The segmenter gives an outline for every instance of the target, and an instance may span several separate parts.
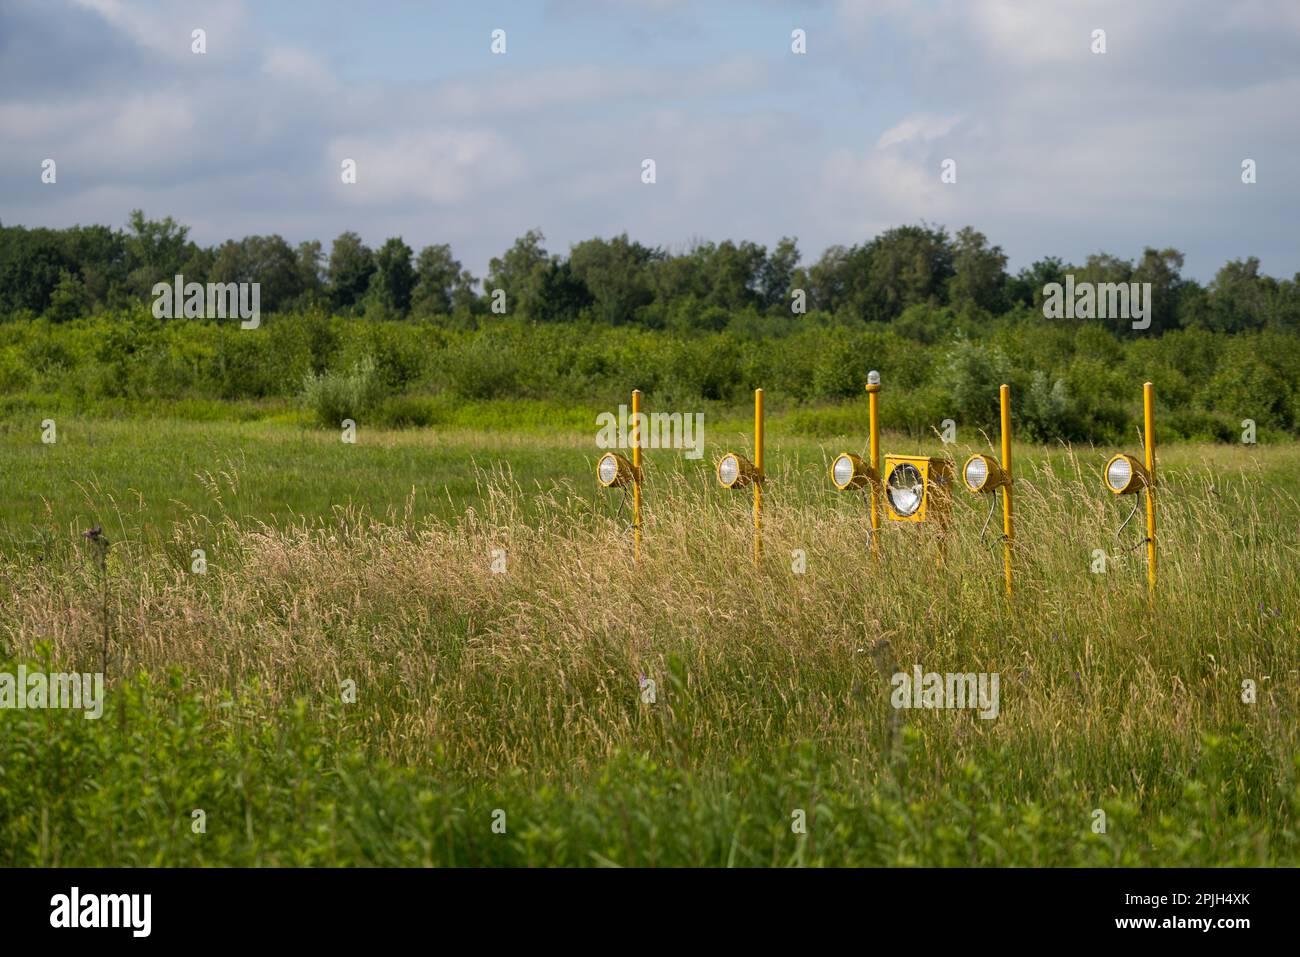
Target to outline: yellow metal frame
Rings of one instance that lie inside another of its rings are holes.
[[[630,442],[632,453],[631,461],[619,453],[605,452],[597,462],[597,483],[604,488],[622,488],[631,485],[633,501],[634,560],[639,562],[642,530],[642,505],[641,486],[643,478],[640,425],[641,417],[641,390],[634,390],[632,394],[632,434]],[[606,459],[614,461],[616,466],[614,476],[608,483],[600,478],[600,466]]]
[[[1010,388],[1008,384],[1001,384],[1000,390],[1001,447],[1003,484],[1003,515],[1004,533],[1003,542],[1005,591],[1009,599],[1013,593],[1012,554],[1014,535],[1013,508],[1013,486],[1010,401]]]
[[[1154,409],[1155,401],[1154,384],[1148,381],[1143,384],[1143,405],[1144,409],[1142,438],[1143,450],[1143,461],[1126,453],[1119,453],[1108,459],[1103,474],[1103,483],[1108,490],[1117,495],[1145,493],[1146,537],[1148,572],[1148,599],[1154,606],[1157,578],[1156,508],[1155,498],[1156,474]],[[1109,480],[1110,465],[1119,459],[1125,459],[1130,465],[1130,478],[1122,489],[1112,487]]]
[[[873,556],[879,560],[879,537],[882,487],[880,479],[879,396],[881,388],[879,373],[873,369],[869,374],[865,389],[868,395],[869,423],[869,462],[854,453],[845,451],[838,454],[831,460],[830,473],[831,484],[839,491],[854,490],[870,486],[868,494],[869,500],[871,527],[870,538]],[[845,457],[851,461],[853,469],[852,477],[845,483],[840,483],[835,477],[835,464]]]
[[[881,486],[887,488],[889,477],[895,468],[904,465],[911,465],[917,469],[922,478],[922,494],[921,503],[915,512],[910,515],[902,515],[895,510],[887,495],[883,493],[887,516],[891,521],[902,522],[922,523],[928,520],[943,522],[947,517],[951,500],[951,469],[947,460],[939,457],[919,456],[889,455],[885,459],[885,467],[881,479]]]
[[[1146,480],[1147,553],[1148,559],[1148,600],[1154,603],[1156,587],[1157,553],[1156,548],[1156,511],[1154,491],[1156,484],[1155,464],[1154,385],[1148,381],[1143,385],[1144,409],[1144,449]]]
[[[641,491],[642,477],[642,456],[640,426],[641,418],[640,414],[642,393],[639,389],[632,392],[632,413],[633,425],[632,448],[633,482],[632,480],[633,497],[634,561],[639,562],[642,536],[642,495]]]
[[[978,453],[971,455],[961,469],[961,483],[969,491],[977,494],[1002,492],[1004,581],[1006,595],[1009,599],[1013,594],[1013,573],[1012,552],[1014,537],[1013,502],[1012,487],[1011,417],[1010,386],[1003,383],[999,389],[1001,445],[1001,462],[986,454]],[[977,487],[971,486],[966,477],[967,467],[975,460],[983,461],[986,469],[986,479]]]
[[[734,489],[753,486],[753,560],[756,565],[761,558],[762,504],[762,487],[765,481],[764,464],[764,422],[763,389],[755,389],[755,413],[754,458],[752,462],[739,453],[731,452],[725,453],[718,461],[715,467],[715,476],[719,484],[728,489]],[[738,464],[736,479],[729,484],[722,479],[721,470],[722,463],[729,457],[734,457]]]
[[[869,418],[869,458],[871,487],[870,502],[871,540],[873,556],[878,561],[880,557],[879,535],[883,490],[880,455],[879,426],[879,398],[881,387],[878,373],[870,373],[868,382],[865,387],[868,396]]]

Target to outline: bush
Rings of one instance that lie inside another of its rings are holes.
[[[1033,374],[1031,384],[1019,404],[1018,412],[1024,437],[1032,441],[1045,442],[1070,438],[1078,431],[1074,403],[1063,379],[1050,380],[1041,370]]]
[[[1209,409],[1239,418],[1246,417],[1254,419],[1262,426],[1289,428],[1295,424],[1291,419],[1290,388],[1280,373],[1258,352],[1259,342],[1238,341],[1231,341],[1203,397],[1204,402]]]
[[[1168,413],[1164,416],[1159,424],[1158,437],[1166,441],[1170,439],[1182,439],[1190,441],[1237,442],[1242,431],[1236,419],[1226,414],[1191,410],[1181,410]]]
[[[373,358],[366,356],[356,362],[347,373],[329,372],[321,374],[308,373],[304,380],[302,395],[305,406],[312,411],[320,425],[337,428],[344,419],[358,420],[371,411],[384,396]]]
[[[1015,393],[1015,415],[1027,414],[1026,439],[1106,442],[1132,436],[1141,419],[1140,382],[1155,382],[1161,417],[1186,413],[1169,435],[1226,436],[1246,417],[1275,433],[1300,431],[1300,335],[1278,331],[1231,335],[1193,329],[1124,341],[1095,324],[1052,323],[1025,311],[978,323],[933,306],[912,306],[894,323],[835,322],[817,311],[795,318],[733,310],[724,331],[712,332],[717,306],[677,303],[677,319],[700,318],[659,331],[629,324],[616,328],[588,322],[542,324],[487,316],[477,329],[455,329],[429,322],[374,322],[310,312],[275,315],[258,331],[241,330],[236,323],[188,319],[159,322],[144,306],[58,324],[27,316],[0,323],[0,395],[56,395],[84,410],[106,401],[123,412],[157,407],[159,402],[248,402],[264,408],[303,399],[333,426],[360,407],[373,423],[378,398],[408,395],[411,403],[383,411],[391,424],[420,425],[430,420],[416,396],[434,396],[451,408],[465,402],[531,401],[566,408],[611,402],[639,387],[660,408],[684,409],[715,402],[728,411],[747,407],[756,386],[775,399],[828,404],[859,400],[868,370],[880,370],[889,397],[881,408],[886,426],[923,434],[948,417],[967,430],[995,428],[998,386],[1009,381]]]
[[[518,391],[522,377],[522,351],[507,340],[503,329],[488,329],[476,336],[463,340],[444,354],[442,376],[449,390],[462,398],[474,400],[490,399],[507,396]]]
[[[946,354],[940,375],[951,401],[949,416],[970,427],[990,429],[995,427],[999,419],[999,386],[1008,381],[1010,368],[1006,357],[999,348],[959,339]]]
[[[393,396],[385,399],[376,406],[372,420],[377,426],[388,428],[428,428],[438,421],[441,410],[439,400],[425,396]]]

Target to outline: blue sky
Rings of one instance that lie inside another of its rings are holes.
[[[187,222],[200,243],[275,231],[292,242],[355,230],[372,245],[398,234],[414,247],[445,241],[475,274],[527,228],[541,228],[552,252],[594,235],[626,232],[645,243],[681,250],[694,240],[798,238],[806,262],[833,244],[853,244],[903,222],[974,225],[1007,251],[1014,269],[1047,254],[1078,261],[1099,250],[1135,259],[1147,244],[1186,252],[1185,274],[1207,281],[1226,260],[1257,255],[1267,273],[1289,277],[1300,270],[1300,3],[1073,0],[826,0],[806,3],[555,0],[533,3],[299,2],[65,0],[6,0],[0,6],[0,222],[25,225],[124,224],[132,207]],[[1242,185],[1239,164],[1248,157],[1258,164],[1258,183]],[[39,182],[44,158],[58,162],[58,183]],[[340,183],[340,162],[356,160],[358,183]],[[207,54],[189,50],[194,27],[207,30]],[[491,55],[490,33],[506,30],[507,54]],[[806,55],[789,50],[794,28],[807,31]],[[1091,53],[1092,30],[1106,30],[1107,53]],[[657,183],[639,179],[644,158],[657,161]],[[957,162],[957,183],[940,182],[941,163]]]

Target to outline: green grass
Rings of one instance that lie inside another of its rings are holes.
[[[944,569],[934,566],[928,530],[887,528],[880,572],[865,552],[862,499],[829,490],[826,463],[861,436],[815,438],[793,417],[770,422],[765,565],[750,573],[748,496],[718,490],[710,473],[721,450],[748,447],[745,418],[709,419],[707,454],[694,463],[669,450],[649,452],[643,564],[633,569],[620,493],[594,489],[595,428],[360,430],[357,445],[293,422],[64,417],[54,446],[39,443],[39,419],[0,425],[0,672],[22,662],[97,671],[104,603],[112,633],[107,710],[99,722],[63,711],[0,711],[0,864],[1133,865],[1298,864],[1300,723],[1296,723],[1300,446],[1169,445],[1161,450],[1161,612],[1147,612],[1141,556],[1113,538],[1125,506],[1100,487],[1107,449],[1018,447],[1017,603],[1013,614],[1001,599],[998,554],[977,539],[987,499],[958,495]],[[988,723],[965,712],[902,712],[889,707],[889,674],[918,662],[935,671],[995,671],[1003,675],[1002,715]],[[97,523],[113,541],[103,579],[79,532]],[[943,451],[887,435],[885,452]],[[207,549],[209,573],[190,574],[190,548]],[[657,681],[657,704],[640,701],[639,675]],[[1112,556],[1107,575],[1088,571],[1096,547]],[[481,422],[515,422],[502,406],[480,410]],[[791,574],[793,548],[807,551],[808,573]],[[1241,702],[1242,679],[1258,683],[1258,702]],[[489,570],[495,548],[509,559],[506,575]],[[341,682],[356,682],[357,703],[341,702]],[[506,811],[507,833],[492,830],[494,810]],[[193,810],[206,814],[206,832],[191,830]],[[791,831],[795,811],[806,814],[807,833]],[[1091,830],[1098,809],[1107,814],[1106,834]]]
[[[1179,812],[1144,824],[1141,804],[1111,796],[1096,801],[1108,820],[1107,834],[1094,834],[1080,797],[1089,787],[1063,765],[1036,795],[1020,795],[1019,754],[995,751],[986,767],[969,759],[945,767],[945,787],[931,793],[913,783],[933,773],[923,734],[907,729],[895,743],[890,773],[879,783],[868,782],[843,760],[844,746],[820,742],[742,749],[726,764],[695,768],[683,749],[669,758],[620,750],[597,767],[562,774],[541,787],[519,772],[501,775],[491,786],[459,784],[453,764],[437,755],[420,767],[401,768],[370,754],[342,706],[314,716],[303,703],[268,712],[261,695],[249,690],[210,708],[175,675],[160,683],[140,677],[120,686],[100,723],[64,712],[16,712],[5,717],[6,760],[0,767],[0,860],[7,866],[456,866],[725,866],[1070,865],[1090,866],[1257,865],[1298,853],[1294,827],[1266,841],[1251,813],[1231,806],[1255,742],[1209,737],[1193,763],[1195,773],[1178,782]],[[793,833],[791,823],[800,811],[808,824],[804,834]]]
[[[544,405],[487,403],[464,407],[454,425],[429,429],[359,430],[356,444],[344,444],[340,433],[280,420],[203,422],[165,418],[56,418],[57,442],[42,444],[40,417],[0,422],[0,539],[17,542],[73,535],[99,522],[116,537],[165,536],[171,525],[195,515],[278,522],[329,515],[338,507],[360,507],[377,516],[455,518],[480,495],[483,474],[506,470],[522,488],[537,492],[565,482],[597,508],[602,501],[589,478],[602,451],[595,446],[595,412],[588,410],[557,411]],[[829,457],[842,449],[862,451],[862,436],[833,431],[822,437],[807,435],[805,417],[798,413],[768,421],[768,468],[786,472],[777,494],[796,502],[824,499],[830,494],[824,478]],[[1248,475],[1300,497],[1300,445],[1241,446],[1176,444],[1160,449],[1166,478],[1214,469],[1228,486]],[[708,451],[700,461],[688,461],[674,450],[646,452],[649,473],[686,471],[704,478],[724,449],[750,450],[749,421],[733,414],[707,420]],[[886,434],[882,449],[916,454],[944,454],[938,438],[917,441]],[[1025,447],[1025,463],[1063,464],[1065,450]],[[1079,456],[1099,473],[1112,449],[1078,450]],[[968,450],[988,450],[981,436],[957,447],[958,462]],[[588,430],[572,426],[574,421],[590,421]]]

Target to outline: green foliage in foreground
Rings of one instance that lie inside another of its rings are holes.
[[[0,672],[35,658],[43,670],[97,670],[103,621],[111,625],[108,701],[98,722],[70,712],[0,710],[0,864],[566,864],[1297,865],[1296,627],[1300,590],[1294,567],[1300,445],[1176,445],[1161,452],[1161,613],[1147,613],[1138,541],[1114,534],[1125,510],[1099,484],[1107,450],[1017,447],[1017,615],[1003,607],[996,542],[979,538],[987,499],[959,495],[942,573],[926,559],[924,529],[891,529],[882,538],[884,576],[863,565],[865,502],[827,488],[828,446],[772,431],[763,567],[748,576],[749,500],[718,491],[711,462],[748,424],[711,427],[706,457],[691,463],[669,449],[650,452],[646,543],[635,574],[628,568],[626,515],[593,485],[590,435],[362,431],[356,446],[329,432],[271,423],[59,420],[59,443],[44,446],[25,425],[0,426]],[[1005,711],[993,722],[963,711],[899,712],[890,707],[888,674],[911,665],[1002,674]],[[112,542],[102,572],[80,531],[97,524]],[[946,452],[890,433],[885,450]],[[358,704],[337,704],[340,679],[356,676]],[[639,702],[638,675],[658,680],[657,704]],[[492,548],[506,546],[511,573],[488,571]],[[208,573],[192,574],[192,548],[207,549]],[[1099,546],[1112,558],[1106,575],[1089,571]],[[791,548],[806,549],[807,574],[792,572]],[[1242,679],[1258,682],[1258,702],[1242,700]],[[193,810],[205,811],[206,834],[191,832]],[[807,834],[791,831],[795,810],[806,812]],[[495,809],[506,812],[506,834],[492,832]],[[1091,831],[1098,808],[1107,814],[1105,835]],[[975,445],[945,449],[960,461]]]
[[[755,743],[724,766],[703,767],[621,751],[605,764],[549,781],[530,780],[519,770],[505,775],[491,787],[459,785],[450,766],[401,770],[365,752],[342,704],[328,713],[311,714],[302,702],[274,710],[255,692],[210,707],[186,691],[179,673],[162,683],[141,674],[113,688],[100,721],[72,711],[0,711],[0,865],[9,866],[270,865],[1098,865],[1191,866],[1289,864],[1300,862],[1295,768],[1260,770],[1260,749],[1245,725],[1229,738],[1206,735],[1188,767],[1177,812],[1152,812],[1133,791],[1097,803],[1107,816],[1106,834],[1092,832],[1092,797],[1066,770],[1052,773],[1030,799],[1008,800],[1000,795],[1026,793],[1019,762],[996,752],[945,769],[935,785],[935,760],[909,725],[895,737],[890,768],[872,781],[853,774],[823,745],[785,740]],[[1291,787],[1256,795],[1274,773]],[[806,834],[791,829],[795,809],[806,812]],[[205,813],[205,833],[193,833],[194,810]],[[505,811],[505,834],[492,830],[495,811]],[[1272,809],[1267,820],[1247,809],[1256,802]],[[1150,754],[1123,758],[1143,765]]]

